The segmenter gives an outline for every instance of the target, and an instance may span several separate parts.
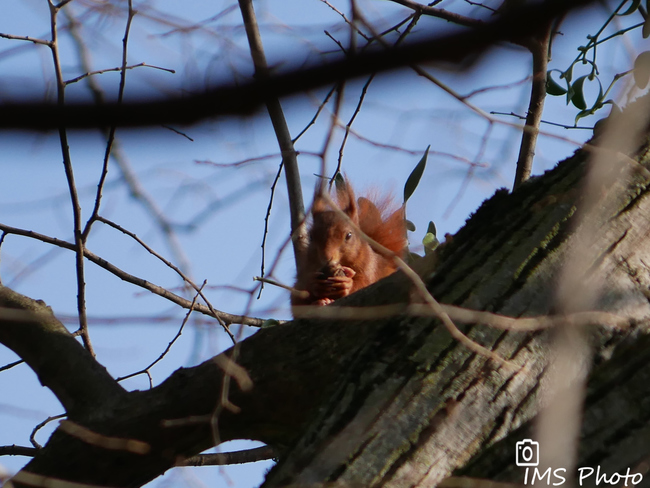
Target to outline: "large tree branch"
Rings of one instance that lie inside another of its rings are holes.
[[[92,355],[82,347],[54,316],[49,308],[41,302],[30,299],[0,285],[0,342],[20,356],[37,375],[42,385],[51,389],[66,410],[70,419],[87,415],[94,410],[102,408],[108,402],[118,400],[127,394],[111,377],[103,367],[93,359]]]
[[[646,237],[650,219],[650,182],[646,106],[637,104],[638,119],[634,129],[618,129],[632,134],[640,130],[647,134],[639,166],[616,152],[621,147],[601,139],[610,151],[611,165],[596,164],[597,172],[606,171],[608,185],[598,185],[599,206],[579,193],[588,166],[588,152],[583,151],[513,194],[498,193],[478,211],[442,254],[440,265],[429,278],[429,288],[439,300],[472,308],[487,309],[514,316],[554,313],[557,278],[568,256],[579,246],[582,262],[575,283],[585,280],[602,285],[596,304],[599,309],[613,311],[636,322],[638,328],[622,333],[589,326],[586,330],[599,364],[614,356],[617,360],[602,369],[591,385],[581,454],[590,467],[602,459],[608,462],[608,472],[622,472],[650,454],[650,446],[636,442],[650,427],[647,411],[622,413],[614,423],[602,411],[615,412],[618,405],[625,412],[650,392],[646,379],[650,374],[648,363],[634,361],[635,376],[624,380],[619,375],[619,361],[629,353],[630,344],[640,341],[638,355],[648,356],[648,340],[638,338],[650,330],[647,267],[650,251]],[[473,456],[535,416],[541,407],[547,366],[553,363],[550,333],[525,334],[502,332],[476,325],[464,329],[468,336],[520,366],[514,374],[461,348],[440,327],[405,317],[375,321],[376,333],[360,348],[335,393],[303,436],[266,479],[265,487],[334,483],[338,485],[396,487],[435,486]],[[586,243],[573,233],[576,225],[599,229]],[[498,455],[501,465],[514,462],[514,449]],[[602,444],[615,435],[625,436],[603,452]],[[631,388],[643,390],[624,402],[619,397]],[[626,136],[630,149],[634,154],[640,142]],[[563,381],[572,386],[572,371],[564,371]],[[487,476],[486,471],[472,470],[473,476]],[[587,224],[575,217],[587,213]],[[575,287],[564,292],[579,294]],[[580,364],[582,371],[590,365]]]
[[[41,130],[56,128],[62,125],[69,128],[86,129],[113,126],[127,127],[168,124],[190,124],[209,117],[250,114],[271,99],[294,94],[376,72],[383,72],[423,62],[455,63],[466,69],[482,53],[501,41],[521,43],[531,35],[545,28],[551,20],[571,10],[590,4],[592,0],[547,0],[542,2],[527,2],[525,6],[510,10],[492,21],[474,28],[412,43],[404,43],[389,50],[381,48],[365,50],[363,53],[322,63],[316,66],[301,68],[235,86],[229,85],[218,86],[199,94],[178,98],[97,106],[92,103],[67,104],[64,108],[42,103],[7,103],[2,105],[1,128]]]
[[[30,473],[63,480],[107,486],[139,486],[188,458],[220,442],[239,438],[259,439],[282,449],[291,444],[318,407],[331,393],[348,362],[350,351],[356,350],[372,326],[371,322],[351,329],[345,334],[333,333],[331,324],[323,323],[300,324],[264,329],[245,341],[246,346],[239,351],[238,361],[252,381],[253,389],[231,387],[228,400],[235,410],[223,409],[221,397],[224,375],[239,368],[230,368],[229,351],[194,368],[181,368],[160,385],[150,390],[125,392],[49,312],[32,317],[30,310],[46,306],[1,287],[8,312],[0,317],[0,341],[25,359],[62,401],[75,425],[63,424],[25,469]],[[14,485],[29,484],[31,478],[18,476]],[[26,309],[31,320],[22,321]],[[128,449],[128,445],[137,445],[139,449]]]

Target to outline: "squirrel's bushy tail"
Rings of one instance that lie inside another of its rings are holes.
[[[407,232],[405,218],[404,207],[395,208],[390,197],[372,200],[365,197],[358,198],[359,216],[359,226],[363,232],[375,241],[401,257],[404,257],[407,247]]]

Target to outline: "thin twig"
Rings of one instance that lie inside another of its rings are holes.
[[[46,419],[34,427],[30,435],[30,441],[36,449],[40,449],[43,447],[36,441],[35,436],[39,430],[52,421],[60,419],[68,415],[64,413],[65,414],[60,414],[55,416],[51,416]]]
[[[254,277],[254,280],[263,283],[267,283],[277,287],[282,288],[289,291],[293,294],[301,298],[305,298],[305,299],[309,297],[309,292],[302,290],[294,289],[296,288],[286,285],[274,280],[262,277]]]
[[[510,89],[517,86],[527,83],[531,80],[531,76],[526,76],[526,77],[518,81],[501,85],[490,86],[477,89],[470,92],[462,96],[463,99],[468,99],[481,94],[494,91]],[[496,112],[490,112],[490,114],[494,114]]]
[[[331,114],[329,127],[326,135],[320,155],[321,162],[320,169],[320,175],[327,175],[326,171],[327,153],[334,134],[335,129],[339,122],[339,115],[342,104],[343,96],[345,88],[345,81],[341,81],[336,88],[336,95],[334,109]]]
[[[209,165],[220,168],[240,167],[241,166],[266,160],[281,157],[281,153],[274,153],[261,156],[247,158],[242,160],[237,161],[228,163],[221,163],[215,162],[208,160],[194,160],[195,163]],[[299,155],[308,155],[318,157],[320,156],[317,153],[308,151],[297,151],[296,154]]]
[[[96,220],[101,222],[127,235],[133,239],[150,253],[161,261],[167,266],[178,274],[183,280],[191,286],[204,301],[214,317],[218,320],[233,342],[235,344],[235,338],[225,322],[219,317],[220,314],[216,311],[208,299],[202,292],[203,286],[199,288],[189,277],[184,274],[182,270],[156,252],[134,233],[111,221],[101,216],[97,216]],[[195,300],[193,300],[189,309],[191,310],[195,308]]]
[[[86,77],[103,74],[109,72],[113,72],[134,69],[140,67],[147,67],[168,72],[174,74],[175,70],[147,64],[148,63],[142,62],[137,64],[123,67],[110,68],[88,72],[76,77],[66,81],[66,85],[69,85],[85,79]]]
[[[351,128],[354,121],[359,113],[369,87],[376,75],[376,73],[372,73],[362,88],[358,103],[357,104],[353,113],[345,127],[345,131],[343,139],[340,146],[337,163],[337,167],[334,173],[335,174],[341,173],[343,153],[345,146],[352,129]],[[394,45],[397,46],[402,42],[415,26],[419,20],[420,14],[416,13],[413,17],[405,32],[400,35]],[[384,34],[393,30],[392,27],[391,29],[380,34],[373,39],[381,38]],[[353,134],[359,138],[358,134]]]
[[[192,305],[188,310],[177,333],[174,337],[168,344],[164,351],[160,354],[158,358],[151,362],[148,366],[137,372],[132,373],[116,379],[119,382],[138,375],[148,373],[151,368],[156,364],[161,361],[170,350],[174,343],[179,339],[186,324],[187,323],[192,312],[197,299],[204,286],[208,283],[206,279],[203,283],[199,291],[193,296]],[[154,388],[151,382],[151,378],[149,375],[150,381],[150,388]]]
[[[90,261],[125,281],[147,290],[168,300],[184,308],[189,308],[192,302],[171,292],[165,288],[154,284],[147,280],[137,277],[126,272],[104,259],[94,254],[86,248],[84,248],[84,256]],[[227,325],[234,324],[241,324],[255,327],[259,327],[266,323],[264,319],[231,314],[213,309],[197,303],[193,308],[201,313],[215,318],[222,321]],[[31,231],[12,227],[0,223],[0,229],[9,234],[13,234],[31,238],[72,251],[75,251],[75,246],[69,242]]]
[[[357,26],[346,17],[344,13],[343,13],[330,3],[326,0],[319,0],[325,4],[334,11],[342,17],[345,23],[346,23],[354,30],[366,40],[366,41],[371,42],[371,38],[366,35],[366,34],[359,30]]]
[[[493,122],[488,122],[488,126],[482,138],[481,144],[476,156],[467,171],[466,175],[461,184],[455,196],[453,197],[443,215],[443,219],[448,217],[461,199],[469,185],[469,183],[473,177],[476,167],[482,165],[478,162],[483,158],[494,124]]]
[[[328,37],[334,41],[344,54],[347,54],[347,51],[340,41],[332,36],[326,29],[324,32],[326,35]]]
[[[270,446],[261,446],[261,447],[245,450],[230,452],[203,454],[196,455],[177,463],[177,466],[216,466],[248,463],[278,458],[278,453]]]
[[[85,240],[82,234],[81,209],[80,203],[75,182],[66,129],[64,125],[59,125],[58,130],[66,178],[68,185],[73,211],[73,220],[76,260],[77,300],[77,308],[79,316],[79,330],[84,346],[95,357],[94,351],[88,331],[86,313],[84,267],[84,254]],[[58,36],[57,17],[60,7],[53,4],[52,0],[48,0],[51,28],[51,41],[50,48],[52,53],[57,86],[57,105],[62,108],[65,104],[65,89],[66,85],[63,77],[58,47]],[[60,5],[65,5],[64,1]]]
[[[478,324],[502,330],[524,332],[529,332],[559,327],[575,327],[579,328],[595,325],[612,330],[622,331],[630,328],[630,319],[608,312],[594,311],[578,312],[570,314],[558,315],[548,315],[529,317],[511,317],[484,311],[479,311],[446,304],[440,304],[441,309],[455,322],[467,324]],[[437,313],[427,304],[409,303],[363,307],[351,306],[315,306],[311,305],[294,307],[296,318],[305,318],[343,320],[370,320],[398,316],[438,317]],[[284,285],[268,280],[270,284],[284,288],[289,288]]]
[[[513,188],[515,190],[530,177],[535,151],[536,143],[546,95],[546,81],[549,50],[552,28],[550,21],[543,31],[541,35],[532,37],[527,46],[531,52],[533,60],[533,77],[531,87],[531,93],[525,127],[522,137]]]
[[[52,42],[45,40],[31,37],[27,36],[20,36],[3,33],[0,33],[0,38],[3,38],[13,40],[19,40],[31,42],[35,44],[45,45],[52,48]]]
[[[151,444],[137,439],[107,436],[96,432],[75,422],[68,420],[62,420],[57,430],[78,439],[89,445],[101,447],[103,449],[125,451],[131,453],[142,455],[148,454],[151,450]]]
[[[8,370],[20,364],[24,363],[24,360],[20,359],[12,363],[7,364],[4,366],[0,367],[0,372]]]
[[[349,133],[356,138],[373,146],[393,151],[401,152],[412,155],[422,155],[422,149],[410,149],[390,144],[383,143],[369,138],[350,128]],[[468,164],[468,165],[482,167],[488,167],[488,163],[473,161],[467,158],[455,154],[442,151],[430,150],[428,154],[444,157]],[[342,121],[338,121],[337,124],[340,127],[345,127]]]
[[[93,223],[97,220],[101,203],[103,189],[108,172],[108,165],[115,137],[117,127],[114,125],[109,128],[103,163],[102,170],[98,184],[94,207],[91,215],[88,220],[82,233],[82,237],[84,244],[86,243]],[[117,102],[117,107],[122,104],[126,80],[127,60],[127,51],[130,29],[133,18],[136,13],[133,8],[132,4],[132,0],[128,0],[128,12],[127,19],[123,41],[122,56],[122,65],[120,69],[120,79]]]
[[[333,86],[329,91],[326,96],[324,100],[320,103],[318,108],[314,116],[311,120],[303,129],[292,141],[294,144],[310,127],[314,125],[318,117],[329,100],[333,94],[336,90],[336,86]]]
[[[351,126],[359,113],[364,100],[367,93],[368,88],[372,82],[375,77],[375,74],[371,74],[362,88],[360,96],[357,104],[353,113],[348,122],[345,126],[345,130],[343,138],[338,153],[337,166],[334,172],[335,175],[341,172],[343,155],[344,149],[349,135],[351,130]]]
[[[282,155],[290,207],[292,240],[296,264],[299,270],[303,264],[307,244],[307,231],[305,223],[305,215],[299,171],[297,161],[296,153],[285,117],[278,97],[269,97],[266,101],[266,106],[274,128],[275,133]],[[253,6],[252,0],[238,0],[246,32],[251,55],[255,69],[255,77],[262,80],[269,78],[269,72]]]
[[[580,126],[574,125],[572,126],[565,124],[549,121],[541,120],[540,123],[563,128],[568,130],[570,129],[591,130],[595,129],[593,127],[585,126]],[[490,114],[495,115],[503,115],[515,117],[521,120],[526,120],[526,117],[516,113],[512,112],[507,113],[505,112],[491,111]]]
[[[185,133],[173,127],[164,124],[160,126],[171,131],[186,138],[187,139],[192,142],[194,142],[194,139]]]
[[[423,15],[425,15],[443,19],[456,24],[468,27],[475,27],[483,25],[483,21],[458,14],[445,9],[441,9],[425,5],[419,4],[410,0],[389,0],[393,2],[409,8]]]
[[[458,93],[450,87],[439,80],[416,64],[411,63],[407,66],[417,74],[430,81],[463,104],[478,115],[489,120],[493,120],[493,118],[483,110],[466,100]],[[359,18],[366,28],[370,30],[373,35],[382,45],[386,49],[392,48],[374,30],[372,26],[365,18],[365,17],[359,14]]]
[[[111,156],[117,164],[123,179],[129,191],[129,195],[142,205],[145,210],[153,219],[175,257],[176,261],[180,263],[180,268],[187,272],[190,268],[189,263],[179,243],[171,223],[152,197],[147,192],[138,179],[122,150],[119,139],[115,138],[112,147]],[[69,23],[70,36],[77,51],[82,69],[87,72],[92,72],[89,52],[82,36],[79,31],[79,23],[74,17],[68,8],[63,10]],[[105,103],[103,91],[94,77],[86,77],[87,85],[97,106],[101,106]],[[102,128],[105,135],[108,139],[108,131]]]
[[[261,256],[260,273],[261,277],[265,277],[266,246],[266,242],[268,234],[269,224],[271,212],[275,194],[276,187],[281,175],[283,166],[281,162],[278,168],[278,170],[271,186],[271,192],[264,220],[264,228],[263,237],[261,245]],[[264,287],[264,281],[260,280],[261,282],[258,293],[258,299],[260,298]]]

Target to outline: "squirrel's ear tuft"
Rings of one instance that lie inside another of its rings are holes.
[[[337,186],[337,202],[341,210],[345,212],[355,223],[358,223],[358,207],[352,187],[346,179],[345,184]]]
[[[319,193],[315,194],[313,203],[312,208],[312,214],[317,213],[324,212],[330,209],[326,201],[325,200]]]
[[[314,193],[314,197],[312,207],[312,213],[324,212],[330,210],[329,206],[327,202],[323,197],[323,192],[325,192],[325,186],[320,178],[315,186]]]

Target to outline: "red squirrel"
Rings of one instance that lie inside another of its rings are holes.
[[[317,187],[312,210],[312,222],[309,232],[309,242],[304,263],[298,271],[295,288],[310,293],[306,299],[292,294],[292,306],[305,305],[323,306],[333,302],[371,284],[397,270],[393,260],[374,251],[368,242],[364,240],[350,223],[331,208]],[[377,201],[362,197],[357,200],[349,183],[345,181],[336,191],[336,204],[364,234],[403,258],[407,249],[406,227],[403,207],[390,211],[390,198]]]

